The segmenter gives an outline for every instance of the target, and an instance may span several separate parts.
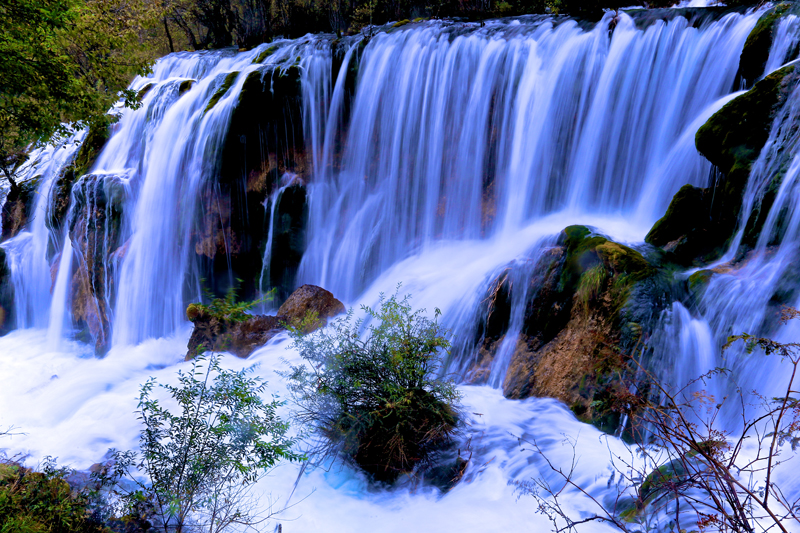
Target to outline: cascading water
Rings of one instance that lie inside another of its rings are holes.
[[[269,286],[280,196],[305,179],[309,235],[295,283],[321,284],[347,303],[375,303],[380,292],[393,292],[399,280],[417,307],[440,308],[456,337],[470,335],[477,303],[489,284],[504,272],[521,284],[567,224],[589,224],[625,243],[639,243],[682,184],[704,185],[711,167],[694,149],[695,130],[732,97],[741,49],[759,14],[730,14],[694,24],[679,16],[638,28],[634,18],[609,14],[588,32],[571,20],[538,18],[470,24],[433,21],[334,45],[332,37],[315,37],[261,46],[249,52],[222,51],[172,55],[159,61],[151,75],[132,84],[145,95],[140,110],[125,110],[93,167],[73,185],[68,227],[55,236],[45,226],[44,211],[52,182],[72,152],[54,153],[51,168],[31,166],[27,174],[43,176],[31,230],[3,244],[11,259],[20,329],[0,339],[0,359],[6,371],[0,379],[0,424],[15,424],[28,433],[9,443],[38,457],[50,452],[81,468],[99,459],[108,447],[134,448],[137,431],[134,399],[138,385],[152,375],[169,383],[186,348],[185,304],[202,297],[200,254],[203,210],[226,222],[217,180],[233,117],[254,72],[275,91],[274,69],[300,68],[303,133],[308,162],[301,179],[288,173],[263,195],[265,227],[257,288]],[[562,404],[548,399],[506,400],[495,387],[461,387],[469,415],[472,460],[465,481],[441,498],[434,489],[372,491],[360,475],[345,468],[304,473],[293,497],[297,468],[283,465],[260,489],[275,494],[280,506],[298,504],[280,516],[287,531],[494,530],[526,523],[546,527],[530,504],[516,503],[508,481],[551,476],[550,470],[508,434],[535,438],[559,464],[569,465],[571,448],[563,448],[561,433],[576,438],[582,459],[577,474],[593,495],[608,488],[608,449],[596,430],[577,421]],[[751,207],[778,165],[787,167],[752,259],[734,273],[714,276],[697,311],[674,302],[664,319],[662,351],[678,354],[671,365],[694,377],[719,358],[715,343],[732,327],[761,329],[772,297],[797,255],[796,165],[777,160],[777,145],[794,146],[793,132],[777,125],[796,120],[793,94],[754,169],[745,204]],[[104,359],[85,357],[94,351],[68,333],[76,316],[74,273],[87,270],[98,321],[83,318],[95,342],[110,335],[112,346]],[[282,335],[251,357],[274,390],[285,394],[285,385],[272,372],[297,357]],[[508,334],[489,371],[489,384],[501,386],[528,294],[514,293]],[[797,32],[787,16],[773,45],[767,70],[781,65],[796,45]],[[474,353],[450,361],[450,369],[464,376]],[[222,230],[219,244],[230,256],[239,244]],[[33,330],[49,326],[52,338],[66,337],[58,347]],[[569,505],[584,511],[592,505],[578,496]],[[490,500],[491,508],[478,520],[472,511]],[[258,170],[241,178],[249,186],[263,177]],[[756,313],[723,304],[748,301]],[[48,242],[61,247],[60,255],[47,254]],[[612,450],[625,450],[619,440],[609,440]],[[90,217],[104,212],[103,224]],[[357,85],[349,74],[358,67]],[[342,46],[336,60],[331,47]]]

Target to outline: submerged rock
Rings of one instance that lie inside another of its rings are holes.
[[[303,330],[307,333],[326,325],[328,319],[345,311],[344,305],[327,290],[311,285],[304,285],[295,291],[279,309],[277,316],[255,315],[242,320],[232,320],[215,314],[204,305],[192,304],[187,308],[187,317],[195,325],[188,344],[186,360],[190,360],[200,353],[207,351],[217,352],[226,351],[244,359],[288,326],[303,326]]]

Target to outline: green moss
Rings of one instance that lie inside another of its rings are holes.
[[[390,27],[393,28],[397,28],[401,27],[410,23],[410,19],[404,19],[396,22]]]
[[[273,45],[260,53],[253,61],[253,64],[258,64],[263,63],[264,60],[275,53],[280,47]]]
[[[143,88],[139,90],[137,94],[137,98],[138,100],[142,100],[147,93],[154,87],[154,83],[147,83]]]
[[[762,75],[768,58],[773,39],[773,34],[776,24],[788,8],[789,4],[781,4],[765,12],[761,17],[754,28],[748,36],[740,56],[739,73],[747,82],[753,82]]]
[[[730,187],[741,188],[749,173],[752,164],[767,140],[777,106],[797,80],[794,67],[790,65],[776,71],[757,83],[751,90],[728,103],[699,128],[695,140],[698,151],[721,170],[727,176]]]
[[[645,242],[657,246],[663,246],[682,237],[692,230],[696,224],[698,215],[702,215],[706,211],[703,201],[703,190],[688,184],[682,187],[674,196],[664,216],[655,223],[645,238]]]
[[[209,102],[205,109],[204,114],[211,110],[228,91],[231,87],[238,77],[239,73],[238,71],[234,71],[227,74],[222,84],[212,97]]]
[[[614,242],[608,241],[597,246],[596,250],[604,264],[608,268],[616,275],[626,274],[632,279],[642,279],[652,273],[652,269],[650,265],[638,251],[624,245]]]
[[[691,275],[688,280],[688,284],[691,291],[695,292],[701,290],[706,286],[713,275],[713,272],[709,270],[699,270]]]
[[[182,96],[185,92],[189,91],[196,81],[192,79],[188,79],[182,81],[179,86],[179,96]]]

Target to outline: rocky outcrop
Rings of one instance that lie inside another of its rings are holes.
[[[773,41],[773,35],[780,19],[789,8],[789,4],[784,3],[777,5],[763,14],[747,38],[740,56],[739,74],[749,87],[763,74]]]
[[[40,182],[41,176],[36,176],[33,178],[19,183],[17,187],[12,187],[9,191],[0,213],[0,223],[2,227],[2,233],[0,236],[0,242],[9,239],[17,235],[28,222],[33,213],[35,207],[36,191]]]
[[[227,351],[239,357],[245,358],[288,326],[297,327],[308,333],[326,325],[329,318],[345,312],[345,306],[328,291],[317,286],[303,285],[294,292],[279,309],[276,316],[255,315],[240,319],[232,319],[215,312],[208,306],[197,304],[190,305],[187,310],[187,316],[195,325],[188,345],[186,359],[188,360],[205,351]]]
[[[614,396],[621,391],[620,374],[627,372],[627,357],[634,337],[638,337],[636,322],[640,313],[631,311],[629,303],[632,293],[656,275],[657,271],[638,251],[597,234],[583,226],[571,226],[564,230],[556,244],[539,257],[525,288],[521,288],[512,271],[506,270],[492,283],[486,298],[487,306],[480,332],[479,355],[469,374],[470,380],[479,382],[485,380],[501,343],[506,341],[506,335],[515,334],[513,349],[503,383],[504,396],[511,398],[544,396],[557,398],[568,404],[576,415],[606,431],[615,431],[619,420],[613,404]],[[510,332],[512,292],[526,290],[524,315],[519,332]],[[651,307],[650,312],[656,315],[657,311]]]
[[[717,167],[719,173],[711,186],[704,189],[686,185],[676,193],[665,215],[655,224],[646,237],[646,241],[667,253],[665,260],[684,266],[705,264],[720,257],[729,244],[738,224],[744,193],[752,166],[768,139],[773,120],[790,91],[800,82],[800,73],[795,72],[794,66],[787,66],[759,81],[752,89],[725,105],[698,130],[695,141],[698,151]],[[755,243],[782,177],[776,175],[748,223],[744,244]]]
[[[71,312],[74,323],[79,332],[78,337],[94,344],[97,353],[102,354],[107,351],[110,338],[112,295],[114,291],[112,270],[119,258],[122,216],[129,193],[127,182],[124,177],[112,175],[97,175],[89,174],[82,177],[74,186],[72,192],[73,204],[68,222],[70,236],[76,261],[71,278]]]
[[[298,67],[278,68],[273,65],[265,65],[247,76],[242,85],[220,156],[216,177],[201,194],[197,225],[193,236],[196,254],[201,265],[201,275],[214,293],[223,294],[232,276],[244,280],[241,290],[244,297],[251,298],[261,289],[277,286],[280,297],[287,297],[295,285],[295,274],[305,247],[304,231],[306,222],[304,176],[307,170],[301,111],[300,71]],[[295,186],[287,188],[277,199],[276,218],[279,227],[274,239],[270,265],[262,265],[269,229],[270,199],[278,188],[285,185],[284,176],[294,176]],[[265,287],[256,287],[263,269],[268,271],[270,279],[264,280]],[[224,82],[219,91],[227,90]],[[235,80],[229,75],[231,86]]]
[[[92,125],[87,133],[81,146],[72,162],[62,170],[60,175],[55,182],[51,195],[47,219],[47,225],[54,233],[60,233],[69,210],[72,190],[75,183],[91,169],[110,136],[110,124]]]

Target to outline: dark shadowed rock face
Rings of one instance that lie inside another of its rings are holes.
[[[311,285],[304,285],[293,293],[280,308],[277,316],[256,315],[240,321],[236,321],[213,315],[201,306],[192,303],[187,310],[187,316],[194,324],[194,329],[188,344],[186,359],[190,360],[200,353],[207,351],[217,352],[226,351],[244,359],[284,329],[286,325],[299,325],[311,312],[317,318],[303,325],[304,332],[308,333],[327,324],[328,319],[345,311],[344,305],[327,290]]]
[[[7,263],[6,254],[4,249],[0,247],[0,335],[7,333],[14,327],[12,314],[13,308],[13,287],[10,277],[10,270]]]

